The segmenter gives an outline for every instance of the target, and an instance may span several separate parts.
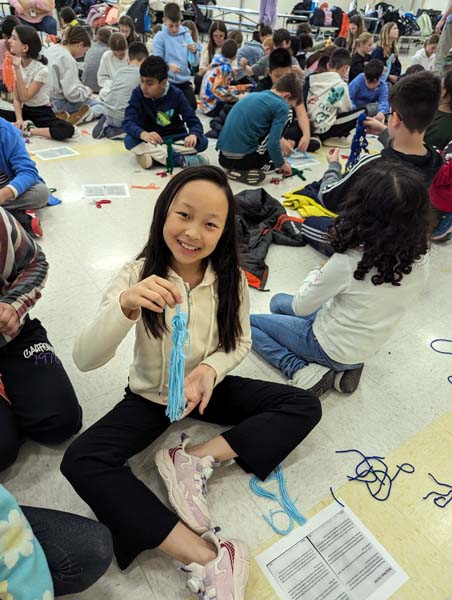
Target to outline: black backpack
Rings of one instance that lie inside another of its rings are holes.
[[[316,8],[311,18],[311,25],[315,26],[316,27],[322,27],[324,26],[325,18],[325,13],[322,9],[318,8]]]
[[[340,29],[342,24],[342,16],[343,12],[341,8],[335,6],[332,10],[332,27],[334,27]]]
[[[134,25],[135,31],[139,34],[143,34],[146,32],[145,21],[145,17],[149,15],[149,5],[148,0],[135,0],[128,10],[126,14],[132,18]]]
[[[212,23],[212,19],[208,15],[208,11],[207,7],[204,15],[198,4],[198,0],[193,0],[192,4],[194,15],[194,20],[197,27],[199,33],[204,34],[209,32],[210,27]]]
[[[311,10],[312,0],[303,0],[302,2],[298,2],[293,8],[291,12],[292,15],[296,15]]]

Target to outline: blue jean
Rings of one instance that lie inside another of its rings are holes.
[[[52,107],[55,113],[63,112],[67,112],[70,114],[77,112],[84,105],[88,105],[91,109],[94,117],[99,118],[104,112],[104,107],[102,103],[93,99],[89,98],[83,101],[76,102],[72,102],[65,99],[51,98]]]
[[[143,141],[128,134],[127,134],[124,140],[124,143],[127,150],[131,150]],[[196,152],[200,153],[207,149],[208,143],[208,138],[204,134],[201,138],[197,138],[197,143],[195,147]],[[183,132],[183,133],[171,135],[163,137],[164,142],[170,138],[174,141],[182,140],[189,135],[188,132]],[[177,158],[180,155],[173,148],[173,159]]]
[[[33,27],[35,29],[40,32],[44,32],[51,35],[57,35],[57,23],[54,17],[50,15],[45,15],[40,22],[36,23],[32,23],[20,17],[19,18],[22,24]]]
[[[272,297],[270,304],[270,310],[272,314],[265,314],[251,315],[251,324],[253,349],[268,362],[282,371],[288,379],[292,379],[297,371],[310,363],[317,363],[338,372],[356,368],[360,365],[345,365],[332,360],[323,350],[313,332],[312,328],[317,312],[316,311],[304,317],[297,316],[293,311],[292,306],[293,295],[281,293]]]

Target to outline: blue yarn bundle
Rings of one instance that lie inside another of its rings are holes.
[[[252,477],[249,483],[251,490],[258,496],[277,502],[281,508],[269,511],[270,517],[262,515],[267,524],[279,535],[288,535],[293,529],[295,522],[302,526],[306,523],[306,519],[297,509],[295,505],[290,498],[287,490],[283,472],[281,465],[277,465],[279,466],[266,478],[265,483],[274,480],[278,482],[280,496],[266,490],[261,486],[260,481],[256,476]],[[277,527],[274,522],[274,515],[284,513],[289,519],[289,526],[285,530]]]
[[[180,311],[180,305],[176,305],[176,313],[173,317],[171,322],[172,328],[172,347],[170,355],[168,385],[169,390],[168,393],[167,407],[165,413],[172,422],[179,421],[182,417],[186,408],[184,387],[186,354],[185,353],[185,342],[188,337],[186,313]]]
[[[357,121],[356,131],[353,138],[350,151],[349,157],[345,168],[347,173],[358,161],[362,150],[363,151],[368,153],[368,142],[366,138],[366,131],[364,126],[364,122],[366,119],[366,113],[363,113],[358,116]]]

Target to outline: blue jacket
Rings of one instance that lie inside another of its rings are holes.
[[[12,124],[0,117],[0,169],[9,177],[10,181],[8,185],[16,191],[17,195],[21,195],[32,186],[39,182],[43,182],[39,175],[35,164],[31,159],[27,151],[21,132]]]
[[[191,134],[195,134],[199,142],[203,136],[203,128],[199,119],[187,101],[182,91],[169,83],[166,93],[157,99],[149,99],[144,97],[140,86],[135,88],[129,101],[122,126],[125,131],[133,137],[139,139],[142,132],[156,132],[163,138],[173,137],[177,138]]]
[[[388,86],[386,81],[380,81],[378,87],[372,90],[367,87],[364,73],[359,73],[349,85],[349,94],[354,108],[360,107],[373,102],[378,102],[378,111],[386,114],[390,110],[388,98]]]
[[[238,155],[244,155],[256,152],[262,140],[268,135],[268,152],[276,168],[281,167],[284,162],[280,142],[283,132],[288,120],[289,106],[285,100],[270,90],[254,94],[249,94],[239,101],[229,113],[218,140],[216,148],[225,154]]]
[[[194,65],[199,64],[199,58],[200,54],[198,48],[194,57],[188,55],[193,54],[188,50],[187,46],[193,44],[191,35],[187,27],[181,26],[177,35],[169,35],[166,25],[163,25],[162,30],[157,33],[153,41],[152,51],[153,55],[161,57],[168,63],[174,63],[182,69],[179,73],[175,73],[169,72],[169,80],[173,83],[183,83],[191,80],[190,61]]]
[[[258,62],[260,58],[264,57],[264,50],[261,43],[255,40],[251,40],[244,43],[243,46],[238,49],[237,56],[237,61],[238,69],[236,75],[236,79],[239,80],[247,76],[245,71],[240,66],[240,59],[245,57],[248,61],[248,64],[251,66]]]

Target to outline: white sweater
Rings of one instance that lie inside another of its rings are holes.
[[[434,69],[436,57],[436,53],[434,53],[429,57],[428,57],[424,48],[419,49],[413,56],[411,61],[411,65],[418,64],[422,65],[426,71],[433,71]]]
[[[335,253],[322,268],[317,268],[310,272],[294,298],[292,308],[298,316],[306,316],[320,308],[313,325],[313,331],[323,349],[330,358],[343,364],[354,364],[363,362],[375,353],[391,335],[404,314],[416,301],[428,278],[429,255],[425,256],[418,262],[414,264],[412,272],[408,275],[404,275],[400,287],[391,284],[373,285],[370,278],[378,272],[374,269],[366,276],[364,281],[357,280],[352,276],[363,253],[356,250],[350,250],[343,254]]]
[[[50,97],[57,99],[65,99],[71,102],[82,102],[86,100],[91,92],[90,88],[82,84],[79,78],[77,63],[68,50],[62,44],[56,44],[45,50],[45,55],[48,60],[48,68],[50,76]]]
[[[76,341],[73,353],[74,361],[80,370],[87,371],[101,367],[115,355],[116,349],[131,329],[135,326],[135,340],[133,361],[129,371],[129,386],[133,392],[157,403],[165,404],[167,396],[168,369],[171,344],[170,321],[176,310],[167,310],[168,332],[164,334],[162,339],[152,338],[146,331],[140,314],[136,320],[131,320],[125,316],[121,309],[119,299],[122,292],[140,281],[143,260],[137,260],[125,265],[113,281],[105,294],[99,310],[92,323],[86,326]],[[227,353],[219,345],[219,340],[216,315],[218,303],[217,276],[210,264],[200,284],[188,292],[188,287],[174,271],[169,270],[168,279],[177,285],[184,299],[181,309],[188,314],[188,326],[190,341],[185,370],[187,374],[201,363],[211,366],[217,374],[216,385],[243,360],[251,348],[251,333],[249,315],[249,297],[246,279],[242,275],[241,298],[239,317],[243,333],[234,351]]]
[[[113,79],[117,72],[123,67],[128,65],[128,60],[127,55],[123,60],[119,60],[110,49],[102,55],[97,76],[98,85],[101,88],[100,93],[100,97],[103,101],[106,93],[111,89]]]
[[[309,78],[309,89],[307,97],[307,111],[309,119],[313,125],[314,129],[314,133],[319,134],[325,133],[330,130],[336,120],[338,113],[346,112],[352,110],[352,104],[350,98],[347,84],[343,81],[338,73],[334,71],[324,72],[325,73],[312,74]]]

